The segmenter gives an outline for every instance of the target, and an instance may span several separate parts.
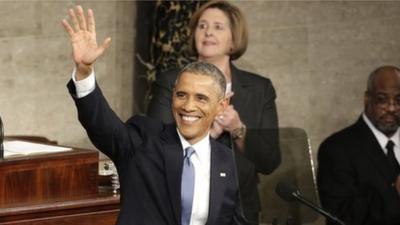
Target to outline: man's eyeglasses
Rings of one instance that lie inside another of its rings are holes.
[[[383,109],[389,109],[392,105],[396,110],[399,109],[400,109],[400,96],[391,97],[380,95],[373,97],[373,101],[375,105]]]

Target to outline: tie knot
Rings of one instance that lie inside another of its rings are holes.
[[[195,149],[191,147],[187,147],[185,150],[185,154],[184,158],[190,158],[195,151]]]
[[[386,147],[389,151],[393,151],[394,143],[392,140],[389,140],[387,143]]]

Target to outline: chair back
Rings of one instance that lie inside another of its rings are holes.
[[[277,169],[271,174],[267,175],[260,174],[259,192],[261,201],[262,209],[260,216],[260,220],[261,224],[288,224],[293,225],[313,222],[318,219],[318,214],[311,210],[311,209],[296,202],[287,202],[282,199],[276,194],[275,189],[276,185],[281,181],[285,181],[297,187],[305,198],[319,205],[319,201],[316,186],[316,180],[314,164],[309,140],[305,131],[299,128],[288,128],[279,128],[279,135],[281,155],[281,163]]]

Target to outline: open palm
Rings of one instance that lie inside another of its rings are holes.
[[[96,39],[95,22],[93,11],[89,9],[87,14],[87,18],[85,17],[82,6],[76,6],[77,16],[73,9],[70,9],[69,12],[73,27],[72,27],[65,18],[62,22],[65,29],[69,35],[72,46],[73,59],[78,69],[89,68],[91,69],[92,64],[96,61],[96,59],[102,55],[105,49],[109,46],[111,39],[109,38],[105,39],[105,40],[101,46],[98,46]]]
[[[99,48],[97,44],[95,34],[84,30],[78,30],[80,31],[74,33],[71,37],[71,42],[73,50],[73,58],[75,63],[78,64],[92,65],[95,61],[102,53]]]

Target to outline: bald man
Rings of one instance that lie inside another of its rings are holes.
[[[330,136],[321,144],[318,154],[319,167],[318,172],[318,184],[320,197],[322,205],[349,225],[400,225],[400,168],[399,163],[400,159],[399,138],[400,110],[400,69],[393,66],[383,66],[374,70],[370,75],[364,97],[364,112],[356,123]],[[335,224],[332,222],[327,220],[327,224]]]

